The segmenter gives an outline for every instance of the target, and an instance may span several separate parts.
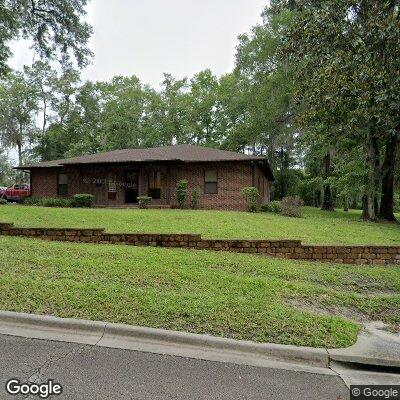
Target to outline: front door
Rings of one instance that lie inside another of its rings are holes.
[[[138,172],[136,171],[126,171],[125,174],[124,184],[125,190],[125,203],[135,203],[137,202],[138,190]]]

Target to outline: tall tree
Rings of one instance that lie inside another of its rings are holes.
[[[51,103],[55,101],[54,92],[57,75],[56,71],[52,68],[48,62],[38,60],[31,67],[25,66],[24,69],[24,73],[29,84],[30,84],[38,89],[38,95],[41,101],[42,121],[41,127],[42,135],[44,135],[48,125],[50,112]]]
[[[240,76],[237,72],[234,72],[220,76],[217,94],[218,109],[217,120],[217,133],[224,148],[235,151],[243,151],[252,143],[256,142],[257,133],[250,129],[251,120],[249,117],[249,86],[250,84],[248,80]]]
[[[11,186],[12,183],[14,179],[16,173],[14,169],[13,169],[8,156],[6,153],[0,153],[0,186]]]
[[[297,163],[299,140],[301,130],[293,124],[293,117],[295,113],[294,104],[292,100],[295,89],[292,66],[285,61],[280,59],[277,52],[284,39],[282,33],[293,17],[292,12],[272,13],[270,9],[266,8],[263,14],[263,23],[254,27],[250,35],[240,35],[237,50],[235,71],[240,77],[246,92],[246,132],[244,137],[248,144],[253,148],[253,152],[267,155],[277,178],[277,197],[284,197],[289,191],[289,181],[296,178],[292,173],[292,168]]]
[[[188,139],[188,121],[189,103],[188,86],[188,82],[186,78],[178,79],[169,74],[164,74],[164,79],[162,85],[160,96],[161,96],[162,106],[164,110],[163,125],[163,135],[166,135],[170,143],[185,143]]]
[[[80,72],[70,66],[66,66],[60,75],[52,79],[52,87],[53,95],[51,98],[51,105],[52,109],[56,115],[58,122],[62,125],[73,107],[75,99],[80,82]]]
[[[21,73],[10,74],[0,82],[0,138],[4,147],[16,147],[18,154],[18,159],[19,165],[22,165],[23,151],[24,145],[30,141],[35,133],[35,113],[38,109],[38,93],[37,88],[26,81],[25,76]]]
[[[216,134],[218,106],[217,100],[218,80],[216,76],[212,74],[211,70],[207,69],[197,74],[192,78],[190,83],[189,104],[188,116],[189,132],[189,139],[194,143],[208,145],[218,145],[219,139]]]
[[[103,101],[103,110],[101,118],[102,139],[105,149],[110,150],[131,147],[141,147],[143,144],[141,133],[141,125],[143,116],[145,101],[143,93],[143,88],[139,79],[135,76],[128,77],[116,76],[108,83],[102,85]]]
[[[295,66],[296,79],[299,84],[298,99],[304,106],[302,116],[307,123],[323,122],[328,126],[335,127],[340,126],[339,130],[333,129],[326,134],[331,143],[349,143],[351,138],[364,146],[365,172],[365,213],[369,219],[376,219],[378,198],[381,191],[381,217],[394,221],[393,208],[393,180],[395,164],[394,154],[389,150],[397,147],[399,139],[400,97],[400,60],[398,56],[400,45],[399,1],[363,0],[325,0],[318,3],[295,0],[273,0],[272,8],[278,13],[289,9],[298,16],[285,32],[285,45],[282,52],[284,58]],[[384,177],[380,168],[382,146],[386,149],[387,159]],[[380,179],[383,186],[379,187]]]

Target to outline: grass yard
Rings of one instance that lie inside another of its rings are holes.
[[[309,244],[377,244],[400,245],[400,224],[376,223],[360,221],[360,212],[353,210],[349,212],[337,211],[331,213],[308,207],[304,208],[304,218],[291,218],[269,213],[252,213],[228,211],[178,210],[167,210],[153,209],[149,210],[129,209],[76,209],[33,207],[17,205],[0,206],[0,221],[8,221],[13,222],[18,226],[41,227],[94,227],[105,228],[111,232],[189,233],[201,233],[206,238],[230,239],[235,238],[257,239],[261,238],[274,239],[300,239]]]
[[[42,241],[38,239],[0,236],[0,309],[133,324],[265,342],[328,347],[343,347],[353,344],[360,327],[359,322],[366,320],[383,320],[398,331],[400,326],[400,268],[396,266],[355,266],[311,263],[239,254],[184,250]],[[1,209],[13,210],[7,216],[23,225],[39,224],[80,225],[102,225],[104,219],[97,222],[94,216],[102,217],[104,210],[48,210],[10,206]],[[116,231],[136,227],[124,221],[123,216],[139,221],[138,215],[152,215],[138,211],[114,212],[122,226],[115,221],[109,222]],[[346,219],[338,212],[337,224],[342,220],[345,225],[358,226],[356,220]],[[237,213],[244,218],[274,220],[276,218],[262,215],[252,216]],[[24,221],[22,216],[32,212],[35,216]],[[167,230],[171,227],[160,219],[160,226]],[[221,218],[228,218],[227,214],[215,213]],[[389,240],[389,236],[382,235],[379,240]],[[69,211],[72,216],[71,220],[66,219]],[[54,217],[46,221],[46,214]],[[211,221],[204,225],[210,229]],[[371,237],[366,233],[364,240]]]

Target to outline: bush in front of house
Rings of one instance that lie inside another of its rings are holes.
[[[153,197],[147,196],[139,196],[137,197],[139,208],[142,209],[146,209],[148,208],[148,204],[151,202],[152,198]]]
[[[40,199],[37,200],[40,200],[36,203],[31,205],[35,205],[47,207],[61,207],[63,208],[72,206],[72,202],[71,199],[61,198],[44,198]]]
[[[280,214],[282,210],[281,204],[280,201],[271,201],[271,202],[263,204],[260,209],[263,212],[267,212]]]
[[[8,204],[8,201],[6,199],[2,198],[0,198],[0,205],[3,204]]]
[[[25,205],[32,206],[55,207],[72,207],[72,203],[71,199],[61,198],[42,198],[32,197],[28,197],[23,200],[23,204]]]
[[[176,186],[176,195],[179,208],[184,208],[187,196],[188,182],[187,180],[179,180]]]
[[[72,201],[72,205],[73,207],[82,208],[88,208],[92,206],[94,200],[94,196],[90,194],[82,193],[84,194],[78,194],[74,195]]]
[[[293,197],[284,197],[281,202],[281,207],[282,209],[281,214],[286,216],[297,217],[301,217],[302,209],[303,205],[304,207],[304,202],[300,197],[297,196]]]
[[[23,199],[22,204],[30,206],[43,206],[43,199],[41,198],[31,196]],[[56,200],[55,198],[54,200]]]
[[[193,189],[192,193],[191,204],[191,208],[194,209],[198,209],[200,204],[200,188],[197,186],[196,185]]]
[[[39,205],[40,200],[39,198],[31,197],[27,197],[23,199],[22,202],[23,205],[31,206],[35,205]]]
[[[254,187],[246,187],[242,189],[241,194],[245,199],[247,204],[247,210],[250,212],[257,212],[258,207],[259,193],[258,189]]]

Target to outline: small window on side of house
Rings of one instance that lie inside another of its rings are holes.
[[[68,177],[66,173],[59,173],[58,176],[58,186],[57,191],[58,195],[63,196],[67,196],[68,194]]]
[[[204,176],[204,193],[207,194],[217,194],[218,190],[217,179],[217,171],[215,170],[206,170]]]

